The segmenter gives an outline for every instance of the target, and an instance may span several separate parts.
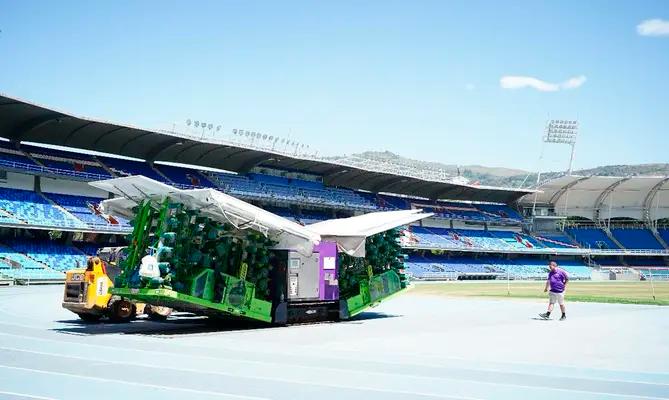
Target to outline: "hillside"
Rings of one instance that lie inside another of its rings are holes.
[[[461,175],[473,182],[478,182],[482,185],[513,187],[528,187],[536,183],[536,174],[524,170],[476,165],[456,165],[410,159],[391,152],[366,151],[362,153],[355,154],[352,156],[390,162],[424,168],[443,169],[453,176]],[[657,163],[653,164],[623,165],[610,165],[574,171],[574,175],[624,176],[635,175],[656,175],[669,176],[669,163]],[[548,172],[542,174],[542,180],[559,176],[563,172]]]

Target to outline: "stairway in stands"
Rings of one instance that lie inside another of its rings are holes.
[[[602,225],[600,228],[606,234],[609,239],[621,249],[625,249],[625,246],[621,245],[623,244],[615,238],[612,233],[608,227]]]
[[[650,230],[653,235],[658,242],[665,248],[663,249],[669,249],[669,246],[661,236],[655,227],[651,227]]]

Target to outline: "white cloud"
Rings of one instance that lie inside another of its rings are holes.
[[[644,36],[669,36],[669,21],[660,19],[649,19],[641,22],[637,27],[637,34]]]
[[[560,84],[561,89],[574,89],[579,87],[583,85],[586,81],[586,77],[582,75],[580,76],[571,78],[567,80]]]
[[[586,76],[580,75],[582,76],[572,77],[561,83],[553,83],[544,81],[533,77],[525,76],[503,76],[500,80],[500,86],[505,89],[515,89],[532,88],[540,91],[549,92],[554,92],[563,89],[574,89],[583,85],[586,80]]]
[[[505,76],[500,79],[500,84],[502,88],[507,89],[518,89],[530,87],[540,91],[555,91],[559,90],[559,86],[556,84],[550,83],[540,80],[536,78],[524,76]]]

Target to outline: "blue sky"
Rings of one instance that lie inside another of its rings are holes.
[[[580,119],[581,129],[575,160],[576,168],[625,163],[668,162],[669,138],[669,3],[665,1],[526,1],[363,1],[213,1],[209,2],[135,1],[96,2],[0,1],[0,92],[82,115],[152,128],[165,128],[190,118],[221,124],[226,131],[239,127],[298,140],[329,154],[348,154],[364,150],[388,150],[410,157],[456,164],[477,164],[515,168],[553,170],[566,168],[569,150],[564,146],[548,146],[540,163],[541,133],[547,118]]]

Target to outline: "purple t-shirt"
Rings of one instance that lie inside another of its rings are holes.
[[[550,287],[550,291],[556,293],[560,293],[564,292],[565,288],[565,284],[568,280],[568,276],[566,272],[562,269],[556,268],[555,270],[549,271],[548,275],[548,279]]]

